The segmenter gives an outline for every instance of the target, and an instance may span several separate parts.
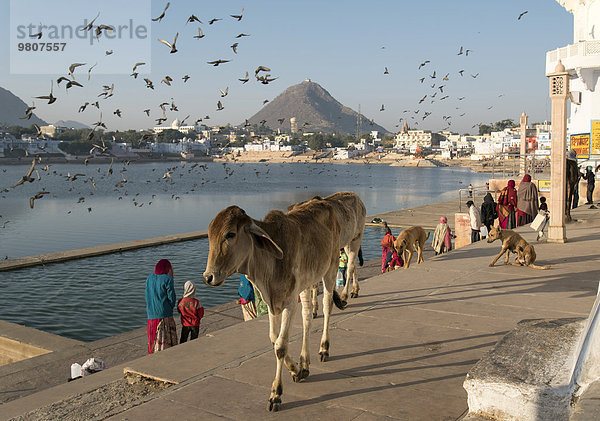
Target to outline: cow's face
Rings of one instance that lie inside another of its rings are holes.
[[[283,254],[281,250],[262,229],[255,225],[252,219],[240,208],[236,206],[231,206],[220,212],[211,222],[208,229],[209,251],[207,265],[204,275],[204,283],[210,286],[220,286],[225,282],[226,278],[239,271],[241,266],[246,262],[254,247],[268,248],[276,257],[281,258]]]

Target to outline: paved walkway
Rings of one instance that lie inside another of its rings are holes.
[[[175,383],[172,387],[148,397],[135,406],[121,407],[110,414],[114,420],[154,418],[209,419],[245,419],[249,417],[286,419],[313,418],[332,420],[374,420],[391,418],[405,420],[456,420],[467,411],[466,395],[462,383],[468,370],[507,332],[521,319],[536,318],[586,317],[593,303],[600,276],[600,211],[578,208],[572,214],[581,221],[567,226],[569,242],[563,245],[534,243],[535,233],[523,228],[523,237],[535,244],[539,264],[553,266],[545,271],[502,265],[491,268],[487,265],[500,249],[500,244],[480,242],[413,266],[376,277],[362,283],[359,299],[352,299],[345,311],[334,310],[331,333],[330,362],[320,363],[317,355],[322,316],[315,320],[311,341],[312,363],[308,380],[296,384],[285,374],[282,411],[271,415],[265,409],[275,369],[275,357],[268,338],[268,321],[265,317],[219,330],[212,334],[162,352],[125,363],[129,370]],[[98,374],[44,391],[0,406],[0,413],[9,418],[95,388],[122,376],[122,365]],[[298,311],[290,345],[291,356],[298,358],[301,341],[301,323]]]

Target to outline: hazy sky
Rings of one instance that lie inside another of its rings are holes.
[[[472,125],[511,118],[517,121],[523,110],[530,116],[530,122],[550,119],[550,105],[545,67],[545,52],[572,43],[573,19],[555,0],[464,0],[394,1],[317,0],[191,1],[173,0],[162,22],[146,24],[150,32],[141,44],[102,38],[91,47],[89,43],[70,41],[68,54],[29,52],[27,56],[10,50],[18,42],[10,36],[17,26],[26,22],[48,25],[81,25],[84,19],[91,20],[100,12],[97,23],[115,23],[135,18],[138,23],[147,16],[158,17],[167,1],[147,0],[121,1],[13,0],[28,7],[28,14],[14,6],[11,15],[10,1],[0,2],[1,56],[11,58],[0,62],[0,85],[30,104],[34,96],[48,94],[51,80],[66,74],[69,63],[78,61],[88,63],[76,70],[76,79],[86,86],[65,91],[65,84],[54,86],[55,104],[48,105],[42,100],[35,100],[37,115],[49,122],[67,118],[89,124],[99,120],[99,111],[91,107],[78,114],[79,105],[96,100],[104,85],[115,83],[114,97],[100,101],[104,120],[109,129],[149,128],[161,114],[158,104],[174,99],[180,111],[167,113],[168,122],[191,114],[190,121],[210,114],[209,124],[238,124],[257,112],[265,99],[271,100],[288,87],[309,78],[322,86],[341,103],[361,112],[390,131],[397,131],[403,118],[423,129],[439,130],[447,126],[442,116],[450,116],[450,131],[476,132]],[[61,74],[11,74],[11,61],[27,64],[34,72],[43,73],[59,62],[64,70]],[[260,65],[271,67],[274,82],[264,85],[254,79],[254,69]],[[136,61],[146,61],[152,72],[134,79],[129,75]],[[173,54],[157,38],[172,41],[178,31],[177,53]],[[166,74],[175,79],[171,88],[159,82]],[[232,61],[215,67],[205,62],[225,58]],[[195,14],[203,23],[185,23],[190,14]],[[155,91],[146,88],[143,76],[153,80]],[[20,42],[50,42],[47,32],[41,40],[25,39]],[[238,81],[248,70],[251,80],[245,85]],[[194,39],[199,25],[204,30],[205,38]],[[97,61],[97,65],[87,82],[87,69]],[[472,50],[468,56],[457,54],[461,47]],[[240,22],[229,16],[241,13],[243,7],[243,17]],[[239,43],[237,56],[229,46],[235,42]],[[228,88],[229,94],[222,99],[219,90]],[[217,112],[216,105],[220,99],[225,109]],[[112,114],[117,108],[122,111],[123,119]],[[181,78],[186,73],[192,78],[184,84]],[[423,112],[432,112],[428,119],[422,120]],[[151,119],[142,112],[151,108]],[[211,18],[223,19],[209,26]],[[235,39],[242,32],[251,36]],[[113,55],[105,56],[105,50],[113,50]],[[434,104],[429,97],[437,91]],[[431,61],[419,70],[419,63]],[[520,13],[528,10],[527,14],[517,20]],[[427,94],[427,99],[418,105],[419,100]],[[448,81],[441,80],[449,72]],[[464,69],[463,78],[457,72]],[[437,87],[444,84],[443,93]]]

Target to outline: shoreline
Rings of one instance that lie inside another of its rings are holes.
[[[67,164],[71,163],[80,165],[109,164],[114,158],[114,162],[145,163],[201,162],[254,163],[309,163],[318,164],[322,163],[337,164],[372,164],[416,168],[453,167],[467,168],[479,173],[492,172],[489,162],[483,161],[473,161],[469,158],[443,159],[432,156],[421,158],[415,158],[410,156],[393,153],[383,153],[371,152],[358,158],[335,159],[331,157],[319,158],[322,154],[311,152],[295,155],[290,151],[280,152],[254,152],[250,151],[237,155],[229,154],[221,157],[209,156],[201,156],[185,159],[177,156],[156,158],[144,157],[96,157],[89,159],[88,164],[84,164],[88,156],[78,156],[73,159],[67,159],[63,157],[41,157],[41,163],[54,164]],[[7,165],[30,165],[31,156],[19,158],[0,158],[0,166]],[[500,170],[508,165],[504,164],[495,166]]]

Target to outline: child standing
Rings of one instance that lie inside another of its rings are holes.
[[[346,273],[348,262],[348,257],[343,248],[340,249],[339,264],[339,268],[338,272],[341,274],[336,281],[336,285],[337,287],[341,287],[345,286],[346,282]]]
[[[187,281],[184,286],[184,294],[183,298],[179,300],[177,308],[179,313],[181,314],[181,321],[182,327],[180,343],[184,343],[188,340],[188,336],[191,334],[191,340],[198,338],[200,321],[204,314],[204,309],[199,300],[195,298],[196,287],[193,282]]]
[[[548,222],[549,211],[548,210],[548,206],[546,202],[546,198],[544,197],[540,197],[539,213],[544,215],[545,217],[544,222],[543,222],[540,230],[538,231],[537,238],[538,242],[544,235],[544,230]]]

